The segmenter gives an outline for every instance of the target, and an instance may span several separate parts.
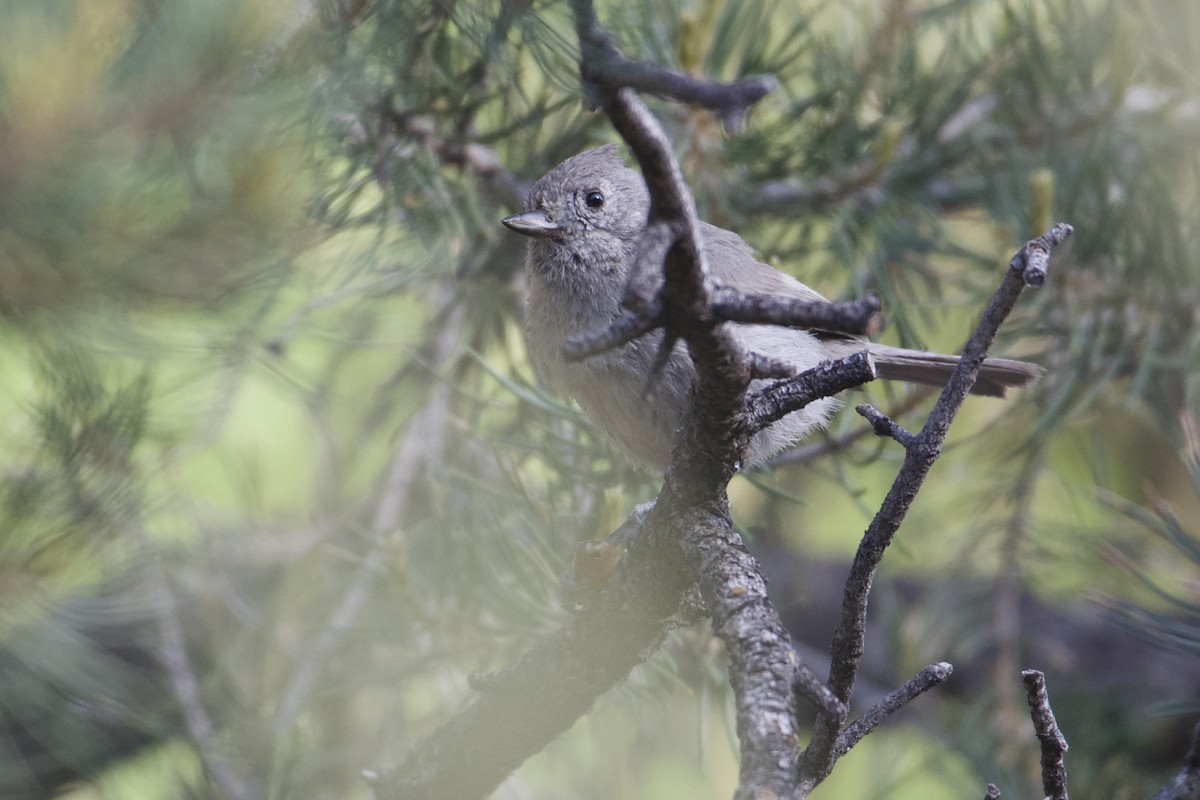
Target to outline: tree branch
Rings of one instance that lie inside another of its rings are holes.
[[[790,379],[771,385],[748,398],[747,405],[749,419],[752,431],[756,432],[814,401],[872,381],[876,376],[874,363],[869,353],[863,350],[846,358],[825,362]]]
[[[568,338],[563,347],[564,356],[570,360],[581,360],[625,344],[662,325],[663,320],[660,313],[629,314],[620,318],[608,327],[575,335]]]
[[[573,0],[572,7],[581,48],[581,75],[590,104],[594,107],[604,106],[604,90],[610,92],[626,87],[667,97],[714,111],[719,115],[728,131],[737,131],[743,129],[749,109],[778,86],[774,77],[769,75],[752,76],[727,84],[701,79],[651,63],[626,59],[619,52],[608,33],[600,27],[591,0]]]
[[[852,335],[875,335],[882,327],[881,304],[878,295],[871,293],[861,300],[839,303],[822,300],[806,301],[786,296],[748,294],[726,287],[719,287],[713,293],[712,311],[720,320],[752,324],[765,324],[814,329]]]
[[[922,430],[907,444],[904,464],[863,538],[853,560],[844,595],[842,617],[831,646],[830,687],[844,704],[849,704],[863,654],[867,604],[876,569],[937,457],[949,427],[972,385],[1002,322],[1012,310],[1025,285],[1039,285],[1045,276],[1045,257],[1073,231],[1069,225],[1059,224],[1044,236],[1026,243],[1012,260],[1005,276],[965,347],[963,355]],[[828,775],[837,759],[836,742],[845,719],[819,713],[810,742],[801,759],[801,783],[805,793]]]
[[[743,744],[743,785],[787,788],[796,744],[794,675],[797,662],[784,627],[766,597],[766,583],[731,525],[725,489],[748,438],[742,416],[749,370],[730,336],[711,313],[695,206],[664,132],[633,91],[598,82],[592,86],[606,114],[637,156],[652,197],[647,236],[632,287],[661,287],[656,294],[634,291],[631,303],[640,313],[570,342],[569,351],[580,356],[619,344],[661,323],[668,339],[685,337],[697,366],[699,391],[684,426],[673,467],[659,496],[605,590],[561,631],[536,646],[510,668],[477,684],[480,690],[468,709],[416,746],[402,767],[385,775],[374,785],[380,798],[480,797],[589,709],[595,698],[623,676],[661,642],[697,578],[719,634],[729,648],[738,703],[739,734]],[[589,2],[575,2],[575,8],[586,64],[600,34]]]
[[[867,419],[876,435],[890,437],[905,448],[911,445],[914,439],[914,435],[883,413],[869,404],[860,404],[855,407],[856,412]]]
[[[1041,746],[1041,772],[1044,796],[1050,800],[1068,800],[1066,771],[1063,756],[1068,749],[1067,741],[1059,729],[1049,703],[1044,673],[1034,670],[1024,670],[1022,674],[1034,727]]]
[[[928,666],[904,684],[891,692],[865,714],[846,727],[837,738],[834,745],[835,759],[850,751],[859,741],[906,704],[930,689],[940,684],[948,678],[953,670],[952,665],[946,662],[940,662]]]
[[[795,672],[799,663],[782,622],[768,599],[761,571],[731,526],[725,489],[750,437],[743,406],[751,371],[729,334],[709,310],[710,299],[694,206],[669,144],[658,123],[630,89],[603,94],[603,109],[637,156],[651,193],[650,220],[667,219],[683,233],[667,254],[660,297],[667,333],[685,337],[697,371],[697,385],[662,492],[650,517],[650,524],[680,541],[684,556],[696,574],[717,635],[724,641],[730,657],[730,680],[734,689],[741,754],[739,798],[750,798],[765,790],[786,797],[793,785],[792,766],[797,745]]]
[[[583,55],[581,70],[585,84],[639,161],[651,198],[647,225],[654,238],[673,241],[668,248],[658,244],[640,247],[644,255],[666,252],[663,262],[640,258],[631,278],[635,302],[646,302],[646,289],[660,286],[657,296],[668,338],[685,338],[697,373],[697,382],[662,491],[648,519],[651,529],[665,531],[681,545],[685,559],[697,575],[701,594],[712,616],[714,630],[725,644],[730,657],[730,680],[734,689],[741,754],[740,782],[737,797],[788,796],[794,788],[793,764],[797,745],[797,657],[780,618],[767,597],[765,582],[757,565],[731,526],[726,488],[749,440],[750,426],[746,423],[745,392],[750,380],[749,364],[714,312],[694,203],[667,139],[657,121],[629,88],[621,88],[635,71],[616,64],[620,56],[598,27],[590,1],[576,0],[573,4]]]

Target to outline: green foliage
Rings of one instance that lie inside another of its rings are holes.
[[[505,666],[568,613],[557,595],[576,544],[606,535],[636,503],[652,497],[657,483],[624,462],[576,410],[542,389],[523,354],[521,245],[497,220],[518,207],[528,182],[579,149],[613,139],[601,117],[582,107],[570,9],[563,2],[331,0],[0,4],[0,795],[237,795],[222,767],[263,797],[365,797],[360,771],[397,762],[409,744],[468,702],[467,675]],[[600,2],[598,13],[625,53],[724,79],[772,73],[781,88],[752,112],[748,130],[728,136],[712,114],[657,101],[704,218],[739,230],[765,257],[833,298],[880,293],[889,324],[885,337],[908,345],[953,351],[1021,239],[1041,233],[1052,219],[1076,225],[1073,250],[1005,331],[1000,348],[1049,368],[1038,387],[1002,404],[971,404],[890,559],[897,597],[918,584],[921,603],[896,603],[880,626],[892,661],[874,678],[895,684],[930,660],[978,666],[1011,649],[1038,658],[997,623],[1014,586],[1021,602],[1051,604],[1071,623],[1100,624],[1101,607],[1079,604],[1087,588],[1107,593],[1130,631],[1195,649],[1193,519],[1200,513],[1196,438],[1200,274],[1194,269],[1200,177],[1200,13],[1188,0],[810,3],[808,0]],[[690,796],[723,796],[731,782],[720,655],[701,631],[684,631],[602,703],[595,731],[585,723],[536,759],[499,792],[588,796],[591,775],[605,775],[617,797],[670,797],[698,752],[706,761]],[[832,454],[741,478],[733,487],[735,512],[754,544],[783,564],[846,553],[894,472],[895,450],[863,435],[852,414],[834,420]],[[1031,735],[1014,691],[1018,675],[983,675],[920,720],[928,740],[894,760],[896,770],[837,791],[897,797],[980,793],[984,780],[1010,775],[1009,796],[1034,795],[1021,782]],[[1110,742],[1072,747],[1077,793],[1148,788],[1174,768],[1132,721],[1145,710],[1113,702]],[[1044,668],[1056,684],[1152,685],[1137,671],[1096,674],[1074,664],[1016,664]],[[912,425],[927,402],[896,388],[870,387],[868,397]],[[1070,739],[1073,724],[1095,726],[1088,700],[1059,715]],[[898,740],[885,740],[870,759],[883,772]],[[777,599],[814,609],[807,587]],[[1171,536],[1157,538],[1109,505]]]

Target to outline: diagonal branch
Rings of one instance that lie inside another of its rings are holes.
[[[846,583],[841,620],[831,646],[830,687],[845,705],[850,701],[864,651],[865,626],[868,597],[878,565],[941,450],[948,429],[977,377],[981,366],[1003,320],[1008,316],[1026,285],[1039,285],[1045,276],[1046,256],[1072,233],[1070,225],[1057,224],[1045,235],[1026,243],[1014,257],[1000,285],[966,345],[960,361],[921,431],[906,444],[904,464],[860,543]],[[801,759],[800,772],[805,793],[828,775],[837,759],[836,741],[846,720],[821,713],[815,723],[812,738]]]
[[[910,701],[945,681],[953,671],[952,666],[946,662],[940,662],[928,666],[904,684],[888,694],[866,713],[844,729],[835,741],[834,751],[838,758],[848,752],[863,738]]]

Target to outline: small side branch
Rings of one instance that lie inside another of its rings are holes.
[[[869,404],[859,404],[855,409],[857,413],[867,419],[876,435],[890,437],[907,449],[914,441],[915,436],[885,414]]]
[[[598,87],[614,90],[625,87],[667,97],[711,110],[719,115],[728,131],[737,131],[743,129],[749,109],[777,87],[777,81],[770,75],[752,76],[727,84],[698,78],[651,63],[626,59],[620,54],[610,35],[600,27],[591,0],[573,0],[572,4],[581,51],[581,75],[585,88]],[[588,100],[594,108],[604,105],[592,88]]]
[[[837,716],[846,714],[848,710],[821,679],[805,664],[801,662],[796,670],[795,684],[798,695],[809,701],[818,709],[824,713]]]
[[[563,355],[567,360],[578,361],[628,343],[662,324],[661,315],[652,311],[645,314],[631,314],[623,316],[604,328],[589,331],[569,337],[563,345]]]
[[[722,321],[756,324],[767,324],[814,329],[851,335],[874,335],[882,326],[880,298],[872,292],[860,300],[848,302],[834,302],[823,300],[801,300],[779,295],[748,294],[728,287],[719,287],[713,292],[712,313]]]
[[[867,351],[863,350],[846,358],[825,362],[790,379],[770,386],[751,396],[747,400],[749,422],[752,431],[758,431],[814,401],[869,382],[876,377],[874,362]]]
[[[1068,744],[1057,724],[1049,703],[1044,673],[1034,670],[1026,670],[1021,672],[1036,733],[1041,745],[1041,770],[1044,795],[1051,800],[1068,800],[1067,781],[1064,759]]]
[[[1009,266],[1015,271],[1019,272],[1024,283],[1029,286],[1038,287],[1044,283],[1046,277],[1050,255],[1053,249],[1063,243],[1074,231],[1070,225],[1060,223],[1055,225],[1044,235],[1028,242],[1014,257]]]
[[[944,682],[953,671],[952,665],[946,662],[940,662],[928,666],[900,687],[890,693],[875,706],[844,729],[835,741],[834,750],[837,758],[843,755],[855,746],[859,741],[906,704],[930,689]]]

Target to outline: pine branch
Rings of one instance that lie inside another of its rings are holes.
[[[881,507],[864,536],[854,558],[844,594],[842,618],[832,644],[829,684],[842,703],[849,705],[863,655],[867,604],[875,573],[884,554],[939,454],[949,427],[974,382],[996,334],[1026,285],[1040,285],[1045,278],[1046,255],[1072,233],[1071,226],[1059,224],[1044,236],[1026,243],[1012,260],[1005,276],[965,347],[962,358],[921,431],[909,440],[897,436],[905,448],[905,461]],[[837,741],[846,718],[820,714],[814,725],[812,738],[801,759],[801,780],[805,793],[827,776],[838,758]]]
[[[610,92],[625,87],[664,96],[716,112],[722,119],[728,132],[741,130],[751,107],[777,87],[773,76],[762,75],[749,77],[730,84],[704,80],[651,63],[626,59],[619,52],[611,37],[599,24],[591,0],[572,0],[572,7],[581,48],[580,68],[585,90],[592,107],[604,106],[604,90]]]
[[[944,661],[928,666],[904,684],[891,692],[865,714],[846,727],[837,737],[834,747],[835,756],[839,757],[848,752],[863,738],[910,701],[945,681],[953,671],[952,666]]]
[[[1026,670],[1022,674],[1034,727],[1041,746],[1041,771],[1044,796],[1050,800],[1068,800],[1066,773],[1064,763],[1064,756],[1068,748],[1066,740],[1058,726],[1050,706],[1044,673],[1034,670]]]

